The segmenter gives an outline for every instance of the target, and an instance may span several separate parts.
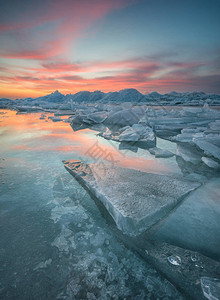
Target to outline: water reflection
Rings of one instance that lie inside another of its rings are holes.
[[[129,147],[124,145],[120,145],[116,142],[106,140],[98,136],[96,131],[87,128],[79,131],[73,131],[69,123],[63,122],[57,122],[55,123],[49,119],[40,119],[41,114],[40,113],[16,115],[16,112],[6,110],[4,115],[0,116],[2,122],[0,123],[1,141],[5,151],[25,151],[48,152],[59,152],[68,153],[74,159],[74,155],[81,156],[83,158],[87,157],[91,161],[98,161],[91,153],[91,148],[93,148],[95,143],[101,148],[103,155],[98,158],[108,162],[110,156],[119,166],[130,168],[156,173],[179,173],[180,171],[176,163],[174,158],[168,159],[157,159],[146,150],[135,147],[135,149],[129,149]],[[52,114],[48,114],[45,116],[49,117]]]

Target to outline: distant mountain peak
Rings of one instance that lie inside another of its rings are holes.
[[[57,89],[56,91],[51,93],[51,95],[56,95],[54,96],[58,95],[62,95]]]

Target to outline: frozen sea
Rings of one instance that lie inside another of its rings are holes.
[[[158,174],[182,174],[175,157],[164,159],[157,159],[144,149],[129,149],[119,150],[116,142],[106,140],[97,136],[97,132],[87,129],[74,132],[68,122],[53,122],[46,118],[40,120],[40,114],[18,114],[14,111],[2,110],[0,116],[0,266],[0,299],[7,299],[182,299],[186,299],[172,285],[145,261],[133,251],[124,245],[115,233],[114,228],[108,222],[104,214],[88,194],[64,168],[62,160],[79,159],[89,162],[111,158],[111,162],[118,165]],[[167,240],[166,237],[178,245],[178,237],[170,236],[167,232],[173,228],[172,218],[157,234],[156,238]],[[176,152],[175,144],[167,141],[158,140],[158,147]],[[202,247],[200,240],[192,245],[188,242],[188,248]],[[179,241],[180,245],[191,239],[189,234],[184,237]],[[99,154],[93,150],[98,144]],[[210,250],[201,248],[205,251]]]
[[[55,123],[49,120],[40,120],[40,114],[23,114],[18,115],[13,111],[1,111],[0,120],[0,137],[1,141],[0,156],[0,194],[0,254],[1,258],[0,271],[0,299],[133,299],[181,299],[181,296],[169,282],[158,274],[153,268],[127,248],[118,240],[95,204],[90,197],[63,167],[62,160],[76,158],[88,160],[97,159],[87,154],[95,142],[102,139],[96,137],[95,132],[85,130],[74,133],[69,124],[63,122]],[[102,146],[124,164],[129,163],[129,156],[121,155],[114,146],[107,143],[103,139]],[[142,167],[144,159],[148,163],[150,169],[154,168],[158,173],[160,168],[155,161],[148,158],[136,158],[137,166]],[[162,166],[163,172],[169,172],[170,168],[166,165]],[[136,164],[134,159],[130,164]]]

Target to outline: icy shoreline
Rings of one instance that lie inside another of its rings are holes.
[[[206,289],[204,282],[214,288],[213,295],[218,295],[218,285],[213,278],[218,278],[220,273],[220,263],[205,256],[197,252],[174,246],[167,243],[163,243],[151,239],[147,231],[141,235],[135,236],[133,230],[137,233],[138,225],[136,218],[140,216],[140,207],[143,214],[147,214],[149,210],[158,210],[157,215],[157,221],[164,217],[161,207],[149,205],[144,208],[140,204],[140,195],[138,196],[139,204],[138,206],[133,205],[135,203],[134,198],[134,182],[129,178],[129,174],[134,177],[136,171],[127,169],[123,172],[122,167],[112,170],[111,166],[107,169],[106,164],[104,170],[96,165],[88,165],[78,161],[71,160],[69,161],[64,161],[65,167],[68,171],[88,192],[102,203],[113,218],[116,223],[119,230],[113,229],[116,235],[127,247],[132,249],[140,255],[145,260],[150,263],[162,274],[176,286],[184,295],[193,299],[205,299],[203,289]],[[200,186],[194,183],[186,182],[185,189],[192,190]],[[144,200],[149,204],[149,187],[142,196]],[[149,179],[152,174],[145,174],[147,178],[140,172],[139,179]],[[129,211],[125,209],[128,203],[132,204],[132,209]],[[142,230],[150,229],[145,218],[145,228],[141,228]],[[169,182],[168,188],[170,189],[173,184],[176,191],[175,183]],[[139,182],[139,188],[144,189],[141,180]],[[129,222],[125,213],[131,213]],[[126,183],[129,183],[129,188],[127,189]],[[152,187],[151,193],[156,190]],[[153,174],[158,178],[162,176]],[[157,187],[161,190],[161,184]],[[113,177],[114,184],[111,183]],[[184,187],[181,185],[180,190]],[[176,201],[174,205],[178,205]],[[119,233],[122,229],[123,233]],[[154,225],[151,222],[150,226]],[[167,213],[169,213],[169,206]],[[153,212],[151,216],[153,219]]]
[[[96,100],[89,102],[78,102],[84,94],[77,94],[78,100],[65,102],[59,94],[55,93],[51,96],[53,101],[42,99],[34,101],[20,100],[12,105],[8,101],[3,101],[7,108],[17,110],[19,114],[42,111],[40,118],[46,122],[69,122],[74,132],[86,128],[98,131],[97,135],[106,143],[116,142],[117,151],[127,151],[134,152],[141,148],[155,157],[164,160],[174,159],[181,171],[181,176],[171,176],[151,174],[119,167],[111,156],[100,156],[103,151],[97,143],[89,152],[94,163],[89,164],[78,161],[70,161],[65,163],[66,169],[103,203],[119,228],[124,233],[119,233],[122,240],[152,264],[186,294],[196,299],[205,299],[201,289],[208,283],[212,287],[216,284],[213,278],[220,278],[219,262],[202,255],[195,246],[196,253],[158,241],[149,241],[149,235],[153,237],[152,226],[165,219],[177,206],[182,207],[181,201],[194,189],[207,182],[214,177],[220,178],[220,110],[209,107],[208,103],[216,103],[202,99],[191,102],[201,106],[150,107],[150,102],[143,102],[129,96],[126,102],[103,102]],[[206,230],[213,230],[213,237],[218,230],[218,225],[209,225],[204,213],[200,215],[195,211],[189,209],[190,205],[188,203],[188,211],[183,213],[193,219],[192,226],[204,223]],[[158,144],[158,137],[176,146],[177,152]],[[218,218],[219,205],[217,197],[212,199],[216,206],[216,215]],[[175,219],[170,221],[171,230],[175,230]],[[210,210],[208,206],[197,206],[197,209]],[[198,266],[190,257],[195,254],[197,258]],[[158,105],[162,105],[162,100],[159,96],[157,101],[153,100]],[[46,111],[53,112],[54,116],[47,116]],[[177,257],[180,257],[182,262],[179,267]],[[170,261],[177,261],[177,266],[171,264]],[[139,242],[135,236],[141,234]],[[130,236],[129,240],[125,241],[128,234]],[[54,101],[60,97],[61,101]],[[195,202],[200,200],[195,197]]]

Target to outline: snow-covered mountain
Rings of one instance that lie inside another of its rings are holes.
[[[125,89],[118,91],[105,93],[100,91],[88,92],[90,91],[81,91],[77,93],[64,95],[57,90],[54,92],[45,96],[34,98],[29,98],[12,100],[4,98],[0,99],[0,108],[6,108],[12,105],[23,105],[40,106],[50,108],[57,108],[62,106],[66,109],[70,108],[71,103],[93,103],[97,102],[102,103],[118,103],[129,102],[135,104],[142,103],[146,103],[149,105],[190,105],[194,106],[198,105],[201,106],[205,103],[208,103],[210,105],[220,105],[220,95],[212,94],[207,94],[203,92],[191,92],[179,93],[174,91],[165,94],[161,94],[156,91],[145,95],[141,93],[135,89],[131,88],[129,89]]]

